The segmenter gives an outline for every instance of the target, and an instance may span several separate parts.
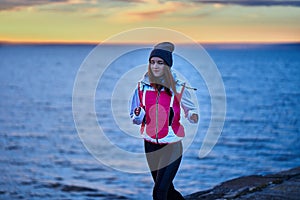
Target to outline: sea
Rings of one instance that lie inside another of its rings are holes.
[[[10,44],[2,43],[0,49],[0,199],[136,199],[151,200],[153,182],[143,157],[143,141],[139,136],[139,128],[131,123],[128,111],[129,98],[140,79],[146,71],[149,49],[145,48],[118,55],[118,44],[101,46],[102,53],[97,53],[95,44]],[[197,88],[197,90],[188,89],[196,103],[199,110],[199,122],[196,126],[187,124],[183,158],[178,172],[173,182],[176,188],[184,195],[209,189],[227,180],[248,175],[265,175],[300,166],[300,44],[204,44],[202,50],[211,62],[207,68],[203,62],[200,71],[190,61],[179,56],[175,56],[173,69],[186,80],[188,86]],[[211,124],[217,121],[216,127],[214,141],[206,141]],[[200,150],[206,142],[210,146],[204,155],[200,156]],[[204,70],[212,67],[214,74],[207,77]],[[83,68],[92,65],[88,70]],[[198,52],[191,50],[194,55]],[[85,81],[81,82],[82,76]]]

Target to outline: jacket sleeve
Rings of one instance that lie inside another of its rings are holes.
[[[198,114],[198,110],[195,104],[194,103],[191,98],[191,93],[187,90],[189,89],[184,89],[183,92],[181,100],[181,105],[184,111],[185,115],[185,116],[188,120],[189,122],[194,123],[195,123],[192,119],[191,121],[191,116],[194,114]]]
[[[140,101],[138,91],[138,89],[136,88],[131,98],[130,104],[129,107],[129,111],[130,117],[134,125],[135,124],[140,125],[143,121],[145,114],[145,112],[143,108],[142,107],[139,115],[135,115],[134,111],[136,107],[137,108],[140,107]]]

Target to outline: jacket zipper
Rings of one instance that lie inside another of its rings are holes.
[[[156,101],[156,142],[159,143],[158,140],[158,104],[160,93],[159,89],[158,91]]]

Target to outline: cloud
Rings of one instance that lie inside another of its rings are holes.
[[[190,13],[192,10],[190,9],[194,9],[190,5],[186,3],[170,1],[171,2],[161,2],[154,0],[152,1],[150,3],[150,1],[144,4],[140,4],[140,7],[135,7],[130,10],[125,11],[123,17],[127,18],[131,20],[139,21],[144,20],[155,20],[159,19],[163,17],[169,19],[177,15],[188,12]]]
[[[96,2],[97,6],[101,7],[112,8],[119,8],[121,9],[125,7],[134,7],[140,4],[145,4],[145,1],[147,0],[93,0]]]
[[[67,0],[1,0],[0,3],[0,11],[7,10],[19,9],[19,8],[35,6],[48,4],[57,3],[65,3],[69,1]]]
[[[90,5],[102,7],[103,6],[108,7],[115,6],[113,7],[119,6],[123,6],[127,4],[136,3],[142,3],[145,1],[143,0],[0,0],[0,11],[7,10],[11,10],[29,7],[44,5],[53,4],[58,4],[58,3],[66,5],[64,6],[73,5],[83,5],[81,6]]]
[[[118,7],[127,6],[131,4],[143,3],[150,4],[161,4],[175,2],[179,3],[179,2],[187,4],[190,3],[208,4],[219,5],[229,5],[252,6],[287,6],[300,7],[300,0],[172,0],[174,1],[158,0],[153,1],[145,0],[0,0],[0,11],[7,10],[11,10],[23,8],[51,4],[55,4],[62,3],[66,5],[81,4],[79,5],[91,4],[102,7]]]
[[[109,0],[112,1],[119,2],[132,3],[142,3],[146,1],[143,0]]]
[[[130,13],[130,14],[138,17],[142,19],[146,19],[145,18],[149,19],[153,19],[157,18],[162,15],[167,13],[170,11],[164,10],[156,10],[154,11],[150,11],[138,12],[134,12]]]
[[[192,1],[196,3],[209,4],[216,4],[231,5],[250,6],[287,6],[300,7],[300,1],[298,0],[194,0]]]

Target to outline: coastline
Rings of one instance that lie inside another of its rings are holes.
[[[294,200],[299,199],[300,193],[300,166],[286,171],[279,172],[274,174],[264,175],[253,175],[241,177],[226,181],[218,185],[211,189],[194,193],[186,196],[185,199],[188,200],[198,200],[203,199],[207,200],[222,199],[231,199],[246,200],[244,199],[258,200],[279,199],[277,200],[285,199]]]

